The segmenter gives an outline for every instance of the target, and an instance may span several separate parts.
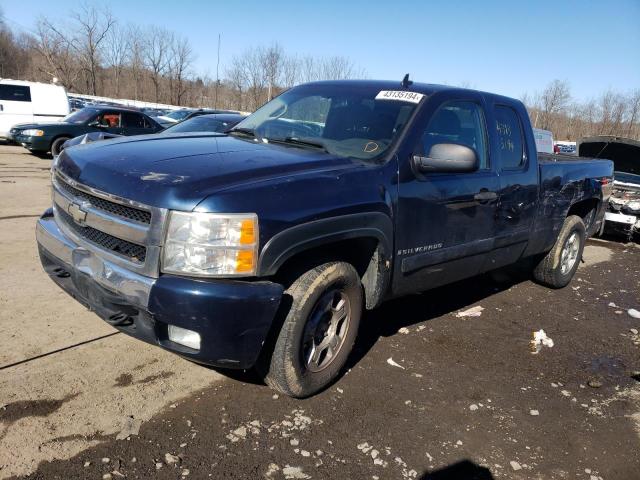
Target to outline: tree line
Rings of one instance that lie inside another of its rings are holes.
[[[569,82],[556,79],[552,81],[542,90],[531,95],[525,94],[521,99],[527,107],[533,127],[553,131],[554,139],[561,140],[575,141],[583,137],[595,135],[606,135],[640,139],[640,88],[627,92],[620,92],[610,89],[603,92],[597,97],[584,102],[577,101],[572,98]]]
[[[18,31],[10,27],[0,11],[0,77],[47,82],[55,80],[72,92],[116,98],[124,98],[184,106],[205,107],[253,111],[282,91],[299,83],[328,79],[365,78],[367,73],[348,58],[341,56],[320,57],[289,54],[278,44],[249,48],[229,61],[213,79],[208,75],[198,75],[194,68],[195,54],[188,39],[164,27],[123,24],[116,20],[108,9],[86,3],[60,21],[40,17],[33,32]],[[629,92],[619,92],[609,89],[596,98],[583,102],[573,100],[568,82],[554,79],[542,91],[524,95],[522,99],[529,111],[532,123],[536,127],[552,131],[556,140],[575,140],[588,135],[611,135],[640,138],[640,88]]]
[[[352,78],[365,75],[347,57],[333,56],[324,58],[286,54],[279,44],[253,48],[233,57],[228,66],[220,71],[219,80],[206,75],[198,75],[194,68],[195,55],[188,39],[164,27],[119,23],[108,9],[85,3],[62,20],[40,18],[33,32],[20,31],[11,27],[0,12],[0,77],[45,82],[56,81],[70,92],[116,98],[124,98],[183,106],[193,106],[252,111],[285,89],[301,82],[316,80]],[[218,39],[212,37],[212,45]]]

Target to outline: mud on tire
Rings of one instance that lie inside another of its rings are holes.
[[[363,296],[360,278],[353,266],[344,262],[329,262],[310,269],[298,277],[284,293],[291,299],[290,309],[283,313],[282,326],[277,336],[270,358],[264,358],[257,368],[269,386],[289,396],[300,398],[309,396],[325,388],[336,378],[346,361],[355,341],[363,306]]]
[[[579,216],[573,215],[566,218],[560,231],[557,240],[552,248],[540,261],[534,269],[533,274],[534,278],[541,284],[554,288],[561,288],[567,285],[573,277],[581,261],[586,238],[586,230],[582,219]]]

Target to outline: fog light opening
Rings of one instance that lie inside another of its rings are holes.
[[[196,350],[200,350],[200,346],[201,340],[200,336],[197,332],[186,329],[173,325],[168,325],[168,336],[169,340],[173,342]]]

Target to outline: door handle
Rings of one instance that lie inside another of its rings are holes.
[[[492,192],[484,189],[478,193],[474,195],[474,199],[477,201],[482,202],[489,202],[489,201],[497,199],[498,196],[496,192]]]

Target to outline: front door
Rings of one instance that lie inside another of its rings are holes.
[[[417,173],[408,159],[401,160],[399,168],[399,186],[397,210],[395,281],[394,294],[423,290],[477,274],[493,246],[497,206],[498,176],[490,161],[486,127],[484,98],[475,92],[456,93],[454,98],[431,99],[425,110],[422,122],[418,120],[418,129],[412,150],[403,154],[427,156],[432,146],[439,143],[452,143],[465,145],[475,150],[479,160],[479,167],[476,171],[463,173]]]

